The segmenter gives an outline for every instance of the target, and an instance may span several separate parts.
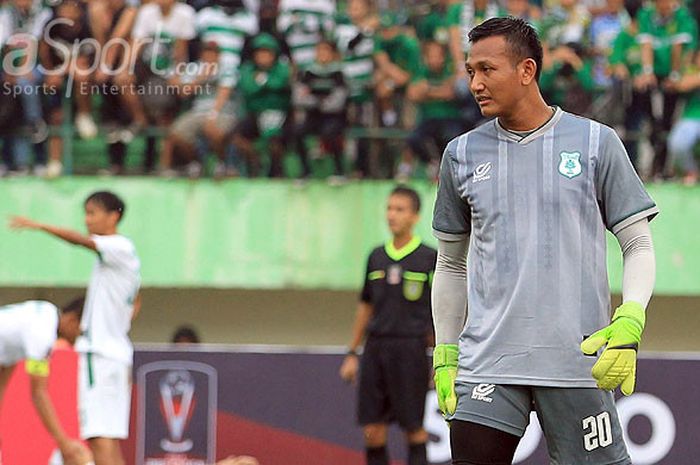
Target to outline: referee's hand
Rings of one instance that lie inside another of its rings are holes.
[[[353,354],[347,354],[340,368],[339,372],[340,376],[345,382],[354,384],[357,378],[357,374],[359,370],[359,360],[357,355]]]

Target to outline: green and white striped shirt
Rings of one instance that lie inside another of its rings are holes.
[[[343,71],[350,89],[350,99],[354,101],[368,101],[372,96],[371,88],[374,68],[373,56],[375,47],[373,31],[364,31],[344,17],[338,20],[335,32],[338,48],[343,58]]]
[[[230,15],[226,14],[219,6],[203,8],[198,14],[196,20],[196,28],[202,43],[214,42],[220,47],[219,74],[221,76],[220,85],[229,87],[233,87],[237,81],[242,49],[247,35],[255,35],[258,31],[258,22],[255,14],[247,10],[242,10]]]
[[[303,68],[313,62],[315,57],[315,46],[324,35],[333,31],[334,27],[334,17],[336,10],[336,0],[280,0],[279,13],[277,24],[279,32],[284,34],[291,51],[292,59],[298,66]]]

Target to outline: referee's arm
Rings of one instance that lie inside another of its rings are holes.
[[[361,300],[358,304],[352,331],[351,341],[348,347],[348,351],[339,372],[342,379],[347,382],[354,383],[356,379],[359,367],[359,363],[357,351],[364,339],[367,326],[372,316],[374,310],[372,304]]]

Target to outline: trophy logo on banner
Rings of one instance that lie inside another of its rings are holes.
[[[213,367],[204,363],[185,361],[159,361],[141,365],[137,371],[138,403],[137,432],[137,456],[136,465],[206,465],[214,462],[216,449],[217,373]]]
[[[195,383],[189,371],[185,370],[173,370],[166,373],[160,380],[161,412],[168,428],[169,438],[161,439],[161,446],[164,451],[174,453],[184,453],[192,449],[194,442],[190,439],[182,439],[195,408]]]

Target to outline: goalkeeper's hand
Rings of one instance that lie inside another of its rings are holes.
[[[619,386],[624,395],[630,395],[634,392],[636,372],[636,363],[637,351],[645,321],[645,311],[640,303],[629,301],[616,308],[610,325],[596,332],[581,343],[581,350],[586,354],[590,355],[595,354],[602,346],[607,345],[592,369],[592,375],[600,389],[613,390]]]
[[[433,353],[433,366],[435,371],[434,380],[438,401],[439,408],[445,416],[452,415],[456,411],[457,399],[454,387],[457,374],[459,347],[455,344],[437,344]]]

